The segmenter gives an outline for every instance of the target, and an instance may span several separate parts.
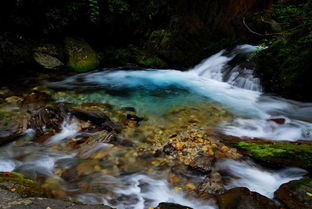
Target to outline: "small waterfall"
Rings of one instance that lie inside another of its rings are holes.
[[[275,171],[263,168],[250,161],[244,161],[240,162],[229,159],[223,159],[218,162],[216,166],[218,171],[222,171],[228,173],[231,177],[229,181],[226,186],[227,189],[238,187],[248,187],[251,191],[255,191],[269,198],[273,198],[275,192],[281,185],[290,181],[300,179],[307,173],[305,170],[297,168],[288,168]]]
[[[190,70],[203,77],[219,81],[228,83],[231,85],[241,88],[249,90],[262,92],[262,89],[259,78],[255,77],[254,69],[249,69],[245,67],[241,67],[239,64],[233,67],[227,64],[237,56],[242,55],[246,55],[258,49],[256,46],[246,45],[242,45],[237,47],[228,54],[227,51],[223,50],[205,60]]]

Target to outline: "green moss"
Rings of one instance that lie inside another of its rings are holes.
[[[312,180],[311,178],[303,178],[303,179],[291,181],[290,184],[290,186],[294,188],[295,189],[296,189],[302,186],[302,185],[306,185],[310,184],[310,183]]]
[[[65,41],[66,49],[68,56],[68,64],[67,62],[68,67],[78,72],[85,72],[94,69],[99,66],[99,61],[97,53],[93,50],[89,44],[84,41],[80,39],[67,38]]]
[[[138,62],[141,65],[145,67],[151,67],[153,68],[166,66],[166,65],[160,58],[156,57],[150,57],[146,58],[144,57],[143,59],[139,59]]]
[[[107,49],[105,53],[104,51],[104,55],[106,58],[104,62],[106,62],[103,64],[115,65],[119,65],[117,66],[124,65],[134,64],[136,65],[147,68],[167,68],[168,66],[165,62],[154,53],[148,50],[147,50],[137,47],[133,45],[129,45],[128,47],[124,48],[117,48]]]
[[[38,184],[32,180],[28,179],[22,174],[14,172],[0,172],[0,187],[9,191],[16,192],[19,194],[23,197],[46,197],[48,196],[46,192],[41,188],[39,184]]]
[[[281,143],[282,142],[270,144],[244,142],[240,142],[235,144],[236,147],[244,151],[249,155],[257,159],[267,161],[275,160],[279,160],[292,161],[297,163],[306,167],[312,167],[312,146],[303,144],[297,145],[299,144]]]

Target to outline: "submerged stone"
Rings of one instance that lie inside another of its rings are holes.
[[[221,194],[225,192],[225,189],[223,184],[222,177],[218,172],[213,172],[215,173],[211,173],[207,178],[206,176],[205,180],[199,185],[198,190],[197,188],[200,197],[209,197],[213,195],[217,195]]]
[[[192,163],[189,164],[189,168],[190,167],[201,172],[206,173],[210,173],[213,168],[213,164],[212,159],[206,156],[199,156],[195,158],[192,162]]]

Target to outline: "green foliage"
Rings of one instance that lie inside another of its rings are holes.
[[[311,88],[311,82],[310,82],[312,74],[311,68],[312,46],[312,17],[311,13],[312,9],[312,1],[307,0],[303,1],[289,0],[279,0],[274,3],[272,8],[260,15],[266,20],[266,23],[271,23],[280,27],[279,31],[272,31],[273,36],[267,37],[263,40],[269,48],[259,53],[259,70],[258,72],[266,91],[277,93],[284,97],[311,102],[312,96],[302,93],[307,89]]]
[[[260,52],[266,48],[266,44],[264,43],[262,44],[261,44],[257,46],[256,45],[256,50],[250,53],[247,58],[247,59],[245,60],[249,62],[260,54]]]
[[[98,0],[88,0],[89,2],[89,18],[90,22],[95,23],[97,23],[99,19],[100,14],[100,10],[98,2]]]

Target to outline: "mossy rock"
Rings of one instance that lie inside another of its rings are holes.
[[[86,72],[96,68],[99,64],[99,59],[97,53],[92,48],[89,44],[82,39],[76,38],[66,38],[65,41],[65,46],[68,58],[67,66],[73,70],[77,72]]]
[[[280,186],[280,187],[275,193],[275,198],[283,203],[287,208],[294,209],[302,209],[300,208],[311,209],[312,207],[312,179],[310,178],[305,178],[303,179],[291,181]]]
[[[37,183],[32,180],[28,179],[22,174],[14,172],[0,172],[0,188],[4,189],[9,191],[18,193],[21,197],[47,197],[48,195],[45,190],[43,190],[38,183]]]
[[[239,142],[234,144],[234,146],[244,151],[253,158],[269,163],[277,164],[281,164],[287,166],[292,165],[311,170],[312,166],[312,145],[308,144],[299,144],[287,143],[279,142],[270,144],[266,143],[257,143],[243,142]]]

